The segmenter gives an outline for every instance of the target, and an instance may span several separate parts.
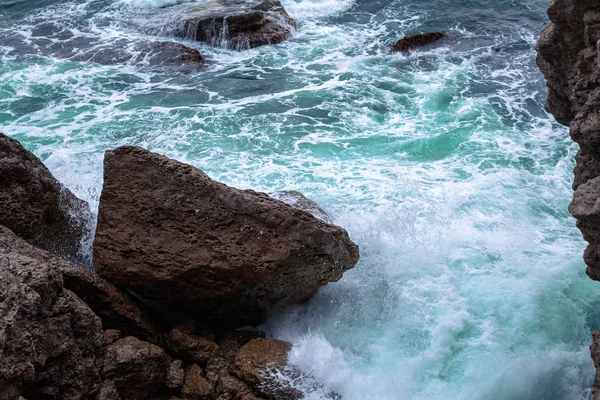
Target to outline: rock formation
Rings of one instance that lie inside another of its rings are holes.
[[[79,252],[82,239],[89,234],[90,211],[87,203],[81,200],[56,180],[40,160],[21,146],[19,142],[0,133],[0,224],[5,226],[30,243],[60,256],[74,260],[82,258]]]
[[[397,42],[392,48],[392,52],[406,52],[416,48],[426,46],[448,36],[441,32],[427,32],[429,33],[418,34],[404,37]]]
[[[600,32],[600,0],[553,0],[548,9],[549,23],[543,30],[537,46],[537,62],[546,79],[549,92],[546,107],[559,123],[569,126],[571,138],[581,146],[577,155],[573,188],[575,192],[569,210],[577,220],[577,226],[582,231],[584,239],[590,243],[584,253],[584,260],[587,265],[587,274],[593,279],[600,280],[600,209],[597,205],[600,198],[600,67],[598,63]],[[599,334],[595,333],[591,349],[595,365],[600,365]],[[593,394],[600,399],[600,376],[597,376]]]
[[[193,3],[181,4],[162,9],[160,16],[148,16],[145,28],[151,32],[162,34],[170,34],[190,40],[195,40],[205,42],[214,46],[239,50],[252,48],[264,45],[281,43],[290,37],[296,26],[295,22],[287,13],[278,0],[212,0],[201,4]]]
[[[345,230],[317,219],[308,213],[291,207],[264,194],[248,190],[239,190],[214,181],[198,169],[136,147],[122,147],[106,153],[105,160],[104,185],[100,201],[97,229],[94,246],[95,269],[105,278],[142,296],[196,316],[199,320],[223,327],[236,327],[261,323],[270,314],[287,305],[308,299],[321,286],[340,279],[343,273],[358,262],[358,248],[349,238]]]
[[[342,228],[329,224],[262,193],[234,189],[213,181],[195,168],[134,147],[125,147],[106,154],[106,187],[102,194],[97,266],[119,286],[48,251],[34,246],[0,224],[0,395],[1,399],[134,400],[155,399],[204,400],[295,400],[303,397],[294,384],[304,377],[286,363],[291,346],[285,342],[265,338],[265,333],[249,330],[223,331],[223,327],[240,325],[248,321],[259,323],[268,312],[311,295],[321,285],[338,278],[358,260],[358,250]],[[9,138],[0,137],[5,157],[0,164],[14,178],[8,198],[15,202],[22,184],[44,188],[48,192],[61,187],[38,160]],[[125,286],[175,307],[180,303],[196,317],[173,327],[171,319],[146,307],[147,301],[121,287]],[[19,211],[28,217],[46,204],[47,196],[28,196]],[[63,221],[59,219],[59,225],[40,226],[41,233],[51,228],[62,235]],[[303,207],[319,207],[297,193]],[[60,211],[66,198],[52,198]],[[220,329],[212,332],[208,323],[217,321]],[[41,237],[32,227],[32,238]],[[65,201],[77,201],[71,194]],[[17,215],[7,221],[21,221]]]
[[[96,354],[103,343],[103,333],[100,320],[84,302],[64,287],[59,265],[63,261],[47,253],[47,259],[39,259],[29,256],[31,246],[15,235],[7,228],[0,226],[0,391],[3,399],[11,400],[23,395],[26,399],[34,398],[81,399],[83,393],[96,393],[100,386],[100,372],[96,365]]]

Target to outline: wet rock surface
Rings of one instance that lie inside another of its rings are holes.
[[[34,245],[58,255],[72,260],[83,261],[83,257],[80,253],[81,242],[90,232],[89,223],[91,216],[87,202],[78,199],[75,195],[56,180],[50,172],[38,158],[21,146],[20,142],[0,133],[0,224],[9,228],[17,235]]]
[[[559,123],[569,126],[571,138],[580,145],[580,150],[577,155],[573,186],[574,194],[569,210],[577,220],[577,226],[581,231],[585,240],[589,243],[584,253],[584,260],[587,265],[587,273],[590,278],[600,281],[600,212],[598,200],[600,196],[600,110],[599,50],[600,30],[600,1],[553,0],[548,9],[549,23],[543,30],[537,46],[537,64],[545,76],[549,92],[545,108],[551,112]],[[599,360],[599,333],[595,332],[591,347],[592,355],[598,372]],[[593,398],[600,398],[600,376],[597,372]]]
[[[399,40],[392,48],[392,52],[405,52],[421,47],[426,46],[447,37],[447,35],[441,32],[429,32],[427,33],[417,34],[415,35],[407,36]]]
[[[278,0],[213,0],[208,2],[196,3],[189,3],[168,7],[162,10],[161,16],[148,16],[147,30],[160,34],[170,34],[190,40],[205,42],[214,46],[241,50],[266,45],[281,43],[290,37],[295,29],[296,23],[287,13]]]
[[[344,229],[324,222],[303,211],[293,208],[262,193],[232,188],[212,180],[198,169],[136,147],[123,147],[106,153],[105,160],[104,188],[101,196],[94,252],[96,269],[105,278],[140,295],[185,312],[213,325],[230,328],[261,323],[269,314],[287,305],[307,299],[321,286],[338,279],[358,262],[358,248],[350,239]]]
[[[308,212],[317,218],[329,223],[332,222],[331,218],[326,211],[315,202],[311,200],[301,193],[293,190],[283,191],[268,193],[271,197],[281,201],[295,208]]]

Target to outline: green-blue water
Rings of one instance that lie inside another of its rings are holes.
[[[283,44],[238,53],[189,42],[208,59],[200,72],[184,73],[135,65],[101,65],[80,60],[93,48],[126,48],[129,43],[157,40],[143,32],[148,15],[159,15],[166,0],[0,0],[0,128],[38,155],[61,181],[96,208],[101,187],[103,150],[126,144],[140,145],[197,166],[216,179],[235,186],[266,191],[297,189],[320,203],[361,247],[362,260],[339,282],[324,288],[309,302],[271,319],[264,327],[272,335],[295,344],[290,362],[315,376],[325,390],[306,384],[307,399],[319,399],[328,389],[340,393],[345,400],[458,399],[588,399],[594,371],[587,347],[592,329],[600,328],[600,285],[586,277],[581,256],[585,245],[567,211],[575,148],[566,131],[542,110],[547,90],[534,62],[534,44],[545,19],[545,0],[372,0],[283,0],[284,5],[299,24],[293,38]],[[439,45],[407,55],[388,53],[389,46],[404,35],[429,30],[445,30],[451,37]]]

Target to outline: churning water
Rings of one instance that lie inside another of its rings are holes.
[[[325,287],[310,301],[271,319],[264,327],[272,336],[293,342],[292,364],[315,376],[320,385],[306,385],[307,399],[319,399],[327,391],[339,392],[344,400],[463,399],[588,399],[594,371],[587,347],[592,329],[600,328],[600,286],[586,277],[581,256],[584,244],[567,211],[576,146],[543,109],[546,91],[542,77],[535,67],[534,43],[545,20],[546,0],[283,0],[285,8],[299,23],[293,38],[283,44],[241,52],[212,48],[199,43],[184,43],[200,50],[208,61],[203,70],[185,73],[130,63],[106,65],[85,61],[98,48],[125,51],[131,43],[157,41],[144,30],[146,18],[166,11],[161,7],[183,2],[174,0],[0,0],[0,128],[38,155],[61,181],[96,208],[101,188],[103,151],[124,144],[139,145],[202,168],[213,178],[235,186],[266,191],[298,189],[321,204],[361,247],[362,260],[339,282]],[[402,35],[440,29],[451,36],[441,44],[406,55],[389,53],[389,47]]]

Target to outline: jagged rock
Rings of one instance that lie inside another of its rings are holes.
[[[418,34],[405,37],[399,40],[392,48],[392,52],[405,52],[416,48],[425,46],[440,40],[443,38],[447,37],[447,35],[441,32],[427,32],[429,33]]]
[[[281,43],[290,37],[297,24],[287,13],[278,0],[211,0],[207,2],[175,5],[161,10],[161,15],[155,18],[149,16],[150,25],[149,30],[161,34],[170,33],[189,40],[195,40],[205,42],[215,46],[239,50],[252,48],[264,45]],[[153,18],[158,26],[152,26]]]
[[[166,375],[165,384],[168,389],[175,392],[179,390],[182,386],[184,381],[184,372],[181,360],[174,360],[171,364]]]
[[[549,23],[543,30],[537,46],[537,62],[546,79],[549,92],[545,108],[551,112],[559,123],[570,126],[570,137],[581,146],[576,158],[575,177],[573,185],[574,193],[569,210],[577,220],[577,226],[589,244],[584,253],[584,260],[587,265],[587,274],[593,279],[600,281],[600,205],[596,204],[600,196],[600,114],[598,110],[600,106],[599,44],[600,36],[600,0],[553,0],[548,9]],[[594,398],[600,398],[600,373],[598,373],[598,352],[600,339],[596,331],[591,349],[597,369],[596,380],[594,384]]]
[[[205,366],[208,361],[218,350],[218,345],[213,341],[205,337],[187,334],[177,329],[172,329],[167,338],[167,347],[170,352],[177,357],[186,361],[198,363]]]
[[[104,331],[104,335],[103,346],[107,346],[113,343],[119,339],[123,336],[121,331],[112,329],[108,329]]]
[[[185,368],[185,376],[183,386],[181,390],[180,396],[182,400],[211,400],[215,399],[215,393],[213,388],[208,381],[204,378],[204,374],[201,368],[196,364],[192,364]]]
[[[592,342],[590,345],[590,349],[591,357],[594,363],[596,370],[595,382],[593,386],[594,400],[598,399],[600,392],[600,331],[594,331],[592,334]]]
[[[105,381],[102,386],[96,400],[122,400],[121,396],[119,395],[118,390],[114,382],[110,381]]]
[[[288,354],[291,349],[291,344],[279,340],[258,338],[250,341],[239,350],[236,355],[233,371],[236,376],[250,386],[257,395],[274,400],[293,400],[301,398],[301,393],[296,389],[292,387],[283,380],[277,379],[277,374],[290,374],[284,370],[287,364]]]
[[[16,236],[7,228],[0,225],[0,392],[3,399],[17,399],[21,395],[28,399],[56,398],[65,399],[80,399],[99,390],[100,375],[96,365],[96,355],[103,342],[103,333],[100,320],[84,302],[64,287],[59,266],[64,260],[36,248],[47,256],[41,260],[30,256],[32,246]]]
[[[61,268],[66,288],[80,296],[102,320],[105,329],[117,329],[123,332],[125,336],[134,336],[160,346],[164,346],[164,336],[157,323],[145,306],[131,295],[119,289],[93,272],[64,263]]]
[[[198,169],[136,147],[126,146],[106,153],[103,190],[101,195],[94,251],[95,269],[107,279],[140,295],[193,315],[216,326],[234,327],[261,323],[270,314],[287,305],[307,299],[321,286],[338,279],[359,260],[358,249],[344,229],[318,220],[308,213],[293,208],[264,194],[248,190],[239,190],[214,181]]]
[[[269,193],[270,196],[287,204],[295,208],[308,212],[317,218],[322,220],[328,223],[332,222],[330,217],[326,211],[315,202],[309,199],[301,193],[297,191],[289,190],[291,191],[284,191]]]
[[[204,59],[199,51],[179,43],[169,42],[129,42],[124,39],[120,41],[113,42],[108,45],[95,45],[87,50],[63,46],[57,52],[51,55],[76,61],[87,61],[105,65],[126,64],[141,67],[157,67],[173,69],[180,71],[193,71],[203,67]]]
[[[170,359],[160,347],[130,336],[116,341],[105,348],[102,360],[102,376],[107,380],[113,381],[122,400],[135,399],[144,399],[157,391],[163,384],[170,365]]]
[[[75,195],[56,180],[50,172],[38,158],[24,148],[19,142],[0,133],[0,224],[9,228],[17,235],[34,245],[57,255],[74,260],[82,260],[79,252],[82,239],[90,232],[89,223],[91,214],[87,203],[79,199]]]

